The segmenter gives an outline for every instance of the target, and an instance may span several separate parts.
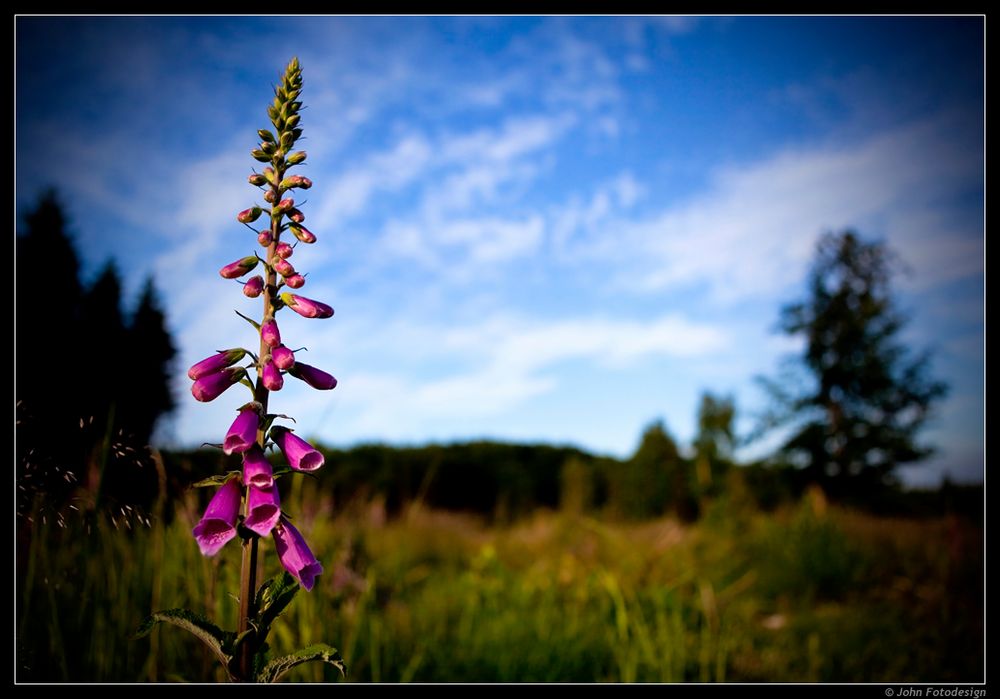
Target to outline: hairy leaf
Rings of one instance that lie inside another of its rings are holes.
[[[326,644],[314,644],[289,655],[274,659],[262,668],[256,677],[257,681],[271,683],[275,682],[291,669],[298,665],[306,662],[317,661],[324,662],[338,668],[342,675],[346,675],[346,669],[342,657],[336,649]]]
[[[232,657],[225,650],[232,645],[234,634],[221,629],[204,617],[186,609],[179,608],[155,612],[142,623],[133,636],[133,640],[148,636],[158,623],[168,623],[179,627],[188,631],[200,639],[212,652],[221,663],[229,670],[228,663]]]
[[[259,636],[261,640],[265,639],[271,625],[292,600],[299,589],[298,583],[286,570],[279,575],[274,577],[262,584],[257,593],[255,604],[257,611],[255,622],[259,630]]]

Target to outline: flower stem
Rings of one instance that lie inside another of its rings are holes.
[[[242,559],[238,635],[244,633],[249,627],[250,618],[256,613],[253,603],[255,597],[258,562],[258,549],[259,537],[255,535],[244,542]],[[277,275],[270,263],[275,255],[275,249],[279,241],[281,216],[271,219],[272,240],[268,248],[265,263],[265,284],[263,292],[264,318],[274,315],[274,301],[277,291]],[[247,643],[242,645],[239,663],[240,680],[247,681],[252,679],[253,669],[253,644]],[[262,415],[267,414],[269,391],[263,384],[262,372],[258,370],[258,376],[254,391],[254,400],[261,405]],[[261,337],[258,359],[258,369],[270,358],[271,349]],[[266,437],[263,422],[257,434],[257,443],[263,451]],[[280,182],[283,177],[284,168],[283,163],[275,167],[277,173],[276,182]],[[249,498],[245,498],[245,516],[249,516]],[[277,201],[278,186],[274,184],[271,188]]]

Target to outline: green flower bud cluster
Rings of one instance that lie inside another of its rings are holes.
[[[272,104],[268,106],[267,112],[275,131],[260,129],[257,133],[261,140],[259,146],[251,151],[251,155],[258,161],[272,165],[275,171],[283,173],[290,166],[304,162],[307,153],[293,150],[295,143],[302,134],[299,111],[302,107],[302,102],[298,100],[302,87],[301,71],[297,59],[293,59],[288,65],[279,85],[275,87],[275,96]]]

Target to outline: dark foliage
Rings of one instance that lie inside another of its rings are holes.
[[[775,424],[793,424],[793,432],[782,448],[785,458],[804,468],[810,482],[820,483],[828,493],[842,499],[874,495],[892,483],[896,467],[922,459],[933,450],[916,439],[935,402],[945,394],[946,385],[929,378],[929,353],[913,354],[901,343],[899,334],[905,320],[895,304],[889,287],[894,265],[892,255],[882,243],[864,241],[851,231],[827,235],[820,240],[810,277],[808,298],[784,307],[780,326],[786,334],[805,337],[806,347],[799,361],[809,377],[809,386],[796,388],[788,381],[766,383],[778,406]]]
[[[130,319],[122,310],[121,276],[110,260],[92,284],[85,288],[80,279],[80,265],[61,206],[53,191],[42,196],[36,209],[25,215],[25,230],[16,237],[16,260],[20,283],[16,297],[15,369],[16,427],[19,509],[24,514],[35,506],[39,495],[47,508],[59,509],[73,494],[86,493],[93,504],[106,499],[118,512],[131,511],[123,506],[148,504],[157,491],[157,474],[147,447],[158,419],[173,407],[168,378],[175,351],[151,280],[147,280],[142,297]]]

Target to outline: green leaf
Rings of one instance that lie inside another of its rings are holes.
[[[286,570],[279,575],[274,577],[265,582],[259,589],[256,596],[255,606],[258,611],[255,619],[259,632],[259,637],[262,641],[266,637],[271,625],[293,599],[299,588],[298,583]]]
[[[292,422],[296,422],[295,418],[282,414],[269,414],[271,413],[265,415],[262,421],[262,427],[263,431],[267,432],[272,425],[275,419],[280,418],[291,420]]]
[[[180,608],[155,612],[142,623],[133,636],[133,640],[139,639],[149,635],[158,623],[169,623],[188,631],[200,639],[212,652],[221,663],[229,670],[228,664],[231,658],[224,650],[232,644],[235,634],[223,630],[216,626],[204,617],[186,609]]]
[[[261,327],[259,323],[237,311],[236,312],[234,308],[234,312],[249,323],[259,332]]]
[[[256,681],[271,683],[275,682],[291,669],[306,662],[317,661],[324,662],[338,668],[342,675],[346,675],[346,669],[342,657],[336,649],[326,644],[314,644],[289,655],[274,659],[262,668],[256,677]]]
[[[192,487],[196,488],[200,488],[217,486],[221,486],[228,482],[233,477],[240,475],[240,471],[231,471],[224,474],[220,474],[209,477],[192,484]]]

